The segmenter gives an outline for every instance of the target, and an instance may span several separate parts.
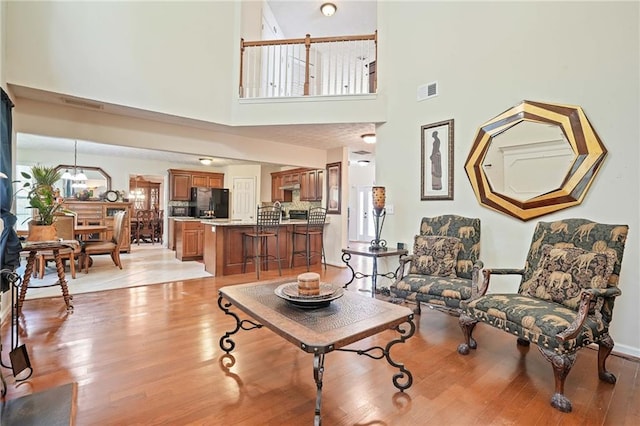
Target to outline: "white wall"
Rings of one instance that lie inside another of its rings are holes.
[[[621,296],[617,301],[611,334],[617,345],[614,350],[640,356],[639,263],[640,222],[639,217],[639,103],[639,3],[582,2],[379,2],[378,88],[388,96],[389,112],[388,122],[377,127],[376,175],[387,186],[387,203],[395,205],[395,215],[386,219],[384,232],[387,240],[412,241],[422,217],[451,213],[481,218],[482,225],[481,258],[489,267],[523,267],[534,225],[538,220],[551,221],[563,218],[582,217],[601,222],[627,224],[630,228],[620,279]],[[518,220],[479,206],[463,168],[478,126],[524,99],[582,106],[609,152],[608,157],[581,205],[524,223]],[[420,125],[455,118],[454,201],[420,201]],[[438,80],[439,96],[423,102],[415,101],[417,86]],[[496,290],[517,290],[517,280],[503,282]],[[420,54],[407,48],[409,40],[419,41]]]
[[[25,86],[153,111],[216,122],[227,122],[229,118],[229,99],[238,90],[228,83],[235,80],[237,71],[230,59],[239,54],[239,2],[48,2],[7,2],[8,15],[7,38],[8,82]]]

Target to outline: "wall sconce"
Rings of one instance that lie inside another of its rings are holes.
[[[370,161],[368,160],[359,160],[355,163],[358,165],[362,167],[365,167],[369,165],[370,163]]]
[[[203,157],[205,158],[200,158],[199,161],[201,164],[207,166],[212,164],[214,160],[213,159],[208,157]]]
[[[366,143],[369,144],[375,144],[376,142],[376,134],[374,133],[369,133],[361,135],[362,140]]]
[[[331,3],[325,3],[321,5],[320,9],[323,15],[329,17],[333,15],[334,15],[337,10],[337,6],[335,4]]]

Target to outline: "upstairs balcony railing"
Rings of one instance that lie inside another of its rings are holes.
[[[305,38],[255,41],[241,41],[240,77],[239,94],[240,98],[259,98],[366,94],[376,92],[377,33],[369,35],[312,38],[308,33]]]

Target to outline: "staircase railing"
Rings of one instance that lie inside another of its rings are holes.
[[[377,33],[369,35],[312,38],[308,33],[305,38],[255,41],[241,41],[240,75],[239,94],[240,98],[256,98],[345,95],[376,93]]]

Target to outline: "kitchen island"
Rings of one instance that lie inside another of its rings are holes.
[[[242,273],[243,258],[242,247],[242,235],[256,225],[254,222],[223,219],[203,220],[191,218],[175,218],[175,225],[176,257],[181,260],[196,260],[203,259],[205,270],[215,276],[233,275]],[[289,219],[282,221],[279,230],[280,254],[282,268],[290,267],[292,248],[291,232],[296,225],[306,225],[306,220]],[[312,236],[311,251],[321,251],[321,240]],[[305,259],[298,256],[294,260],[294,266],[302,266],[306,264]],[[269,253],[276,253],[275,239],[269,239]],[[246,272],[255,272],[255,264],[251,261],[247,261]],[[271,258],[268,265],[269,269],[277,269],[277,262]],[[303,247],[303,241],[301,237],[297,236],[296,246]],[[320,256],[313,256],[312,264],[320,263]],[[203,249],[199,254],[198,245]]]

